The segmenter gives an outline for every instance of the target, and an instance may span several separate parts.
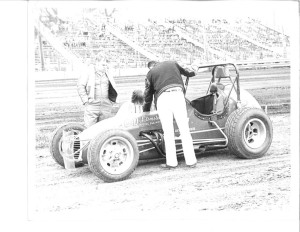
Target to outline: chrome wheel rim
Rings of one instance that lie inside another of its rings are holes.
[[[246,123],[246,124],[244,128],[243,138],[248,147],[252,148],[250,149],[255,149],[261,147],[265,141],[267,136],[267,133],[265,125],[260,119],[255,118],[250,120]]]
[[[100,163],[104,170],[109,173],[112,174],[120,174],[124,172],[129,168],[133,161],[134,155],[133,148],[130,142],[126,139],[122,137],[117,137],[116,136],[110,138],[106,140],[100,150],[99,157]]]

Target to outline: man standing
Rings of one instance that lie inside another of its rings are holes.
[[[107,69],[107,59],[100,57],[102,58],[96,58],[92,64],[88,66],[86,72],[81,75],[78,81],[77,86],[78,93],[85,107],[84,118],[85,127],[89,127],[101,120],[111,117],[111,113],[113,104],[116,100],[117,96],[116,85],[113,78]]]
[[[174,168],[178,165],[174,135],[173,116],[175,118],[180,132],[186,165],[189,167],[196,167],[197,161],[193,146],[192,138],[190,133],[185,99],[184,94],[185,89],[181,75],[188,77],[195,76],[195,72],[190,72],[184,69],[176,62],[170,61],[160,62],[150,61],[148,64],[149,71],[145,81],[145,102],[143,108],[144,112],[150,110],[150,109],[154,94],[154,102],[157,107],[157,109],[164,133],[166,152],[166,164],[160,166],[167,169]]]

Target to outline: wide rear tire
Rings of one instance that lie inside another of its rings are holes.
[[[273,131],[272,124],[269,118],[266,114],[262,109],[254,108],[249,108],[245,107],[236,110],[229,116],[225,126],[225,132],[228,137],[228,148],[231,153],[240,158],[253,159],[262,157],[268,150],[272,142],[273,135]]]
[[[127,178],[132,174],[136,167],[138,163],[139,159],[139,152],[135,138],[127,131],[116,129],[103,132],[96,136],[89,146],[88,155],[88,162],[90,170],[99,178],[106,182],[113,182],[125,180]]]

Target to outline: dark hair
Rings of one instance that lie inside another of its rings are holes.
[[[157,63],[157,62],[153,60],[149,62],[148,63],[148,68],[152,67],[153,66]]]
[[[144,95],[142,90],[134,90],[132,94],[131,102],[133,103],[137,103],[142,104],[144,103]]]

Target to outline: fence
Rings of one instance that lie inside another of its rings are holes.
[[[268,61],[256,61],[242,62],[238,62],[236,63],[241,70],[246,69],[252,69],[273,68],[286,67],[290,67],[290,61],[288,60],[270,60]],[[39,72],[35,72],[35,80],[45,80],[66,79],[74,79],[78,78],[78,72],[74,71],[51,71],[45,72],[47,71],[41,72],[43,71]],[[137,76],[144,75],[148,72],[148,68],[128,68],[126,69],[118,69],[114,71],[116,71],[116,75],[121,77],[124,76]]]

